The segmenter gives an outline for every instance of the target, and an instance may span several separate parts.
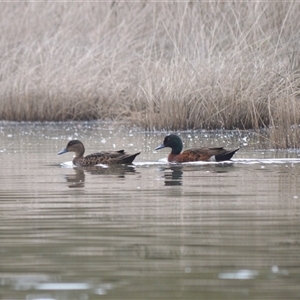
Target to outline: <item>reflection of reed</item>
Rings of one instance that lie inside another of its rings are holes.
[[[145,244],[135,244],[133,245],[123,249],[124,253],[128,252],[135,257],[137,257],[147,259],[178,259],[183,256],[182,255],[181,251],[179,251],[177,246],[172,245],[168,245],[156,244],[158,245],[153,244],[149,245]]]
[[[69,187],[71,188],[78,187],[84,187],[85,179],[85,172],[87,172],[93,175],[116,175],[118,179],[119,178],[125,178],[125,174],[135,173],[136,171],[134,167],[126,165],[116,165],[105,168],[99,166],[85,167],[78,167],[74,168],[75,174],[70,174],[66,175],[66,179],[68,183],[70,183]]]

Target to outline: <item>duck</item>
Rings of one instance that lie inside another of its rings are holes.
[[[103,151],[96,153],[88,155],[84,157],[85,148],[82,142],[78,140],[72,140],[68,142],[68,143],[65,149],[61,150],[58,154],[59,155],[69,152],[75,152],[75,157],[73,160],[73,165],[80,167],[87,167],[94,166],[98,164],[131,164],[134,160],[136,156],[140,154],[140,152],[133,154],[127,154],[124,150],[114,151]]]
[[[159,146],[154,149],[157,150],[168,147],[172,149],[171,153],[168,156],[168,162],[174,162],[178,163],[200,161],[209,161],[214,160],[218,162],[230,160],[235,153],[239,150],[239,148],[232,150],[227,150],[222,147],[212,147],[214,148],[206,147],[193,148],[185,150],[181,153],[183,146],[182,140],[179,136],[174,134],[170,134],[164,138],[163,143]]]

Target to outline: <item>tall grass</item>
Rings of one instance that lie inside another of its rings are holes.
[[[35,120],[84,120],[99,119],[126,120],[150,130],[159,129],[173,130],[192,129],[235,129],[267,129],[276,147],[300,147],[299,131],[300,115],[300,62],[300,2],[203,2],[199,1],[154,3],[149,1],[138,3],[123,2],[87,3],[58,2],[30,3],[1,3],[0,18],[1,33],[0,38],[0,119],[20,121]]]

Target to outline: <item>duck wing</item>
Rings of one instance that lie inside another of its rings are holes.
[[[117,158],[115,162],[112,163],[123,164],[131,164],[135,158],[136,156],[140,154],[140,152],[136,152],[138,153],[132,154],[123,153],[125,154]]]
[[[220,153],[215,154],[215,160],[218,161],[223,161],[230,160],[235,153],[240,149],[238,147],[237,149],[229,150],[223,149],[223,151],[220,151]]]
[[[140,152],[133,154],[127,154],[124,150],[120,150],[118,151],[103,151],[96,153],[88,155],[84,158],[84,164],[85,166],[89,166],[99,164],[122,164],[131,163]],[[83,167],[83,162],[82,165]]]
[[[183,161],[207,161],[214,157],[216,161],[221,161],[230,160],[234,154],[238,149],[232,150],[227,150],[222,147],[217,147],[211,148],[207,147],[203,147],[201,148],[193,148],[186,150],[180,154],[182,162]]]

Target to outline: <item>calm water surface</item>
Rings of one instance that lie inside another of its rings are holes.
[[[156,152],[152,150],[162,142],[165,132],[150,133],[116,124],[91,123],[29,124],[0,123],[0,158],[1,162],[0,215],[0,299],[226,299],[300,299],[300,153],[296,151],[282,151],[262,150],[267,146],[253,135],[239,132],[188,132],[181,134],[186,148],[198,145],[236,147],[242,147],[236,154],[232,163],[200,163],[181,165],[171,165],[166,162],[167,148]],[[64,148],[69,140],[74,138],[83,140],[87,154],[101,150],[124,149],[129,152],[143,151],[132,166],[87,169],[73,168],[70,163],[74,154],[70,153],[58,156],[57,152]]]

